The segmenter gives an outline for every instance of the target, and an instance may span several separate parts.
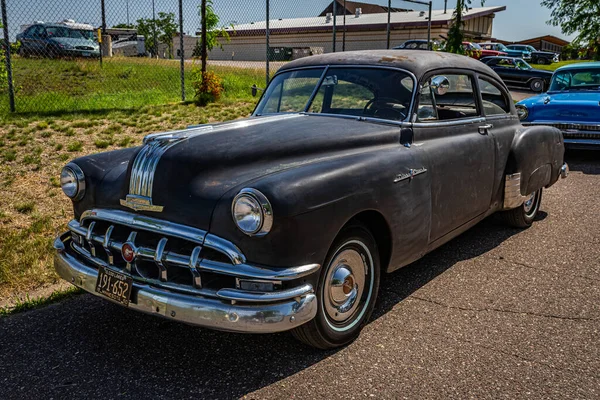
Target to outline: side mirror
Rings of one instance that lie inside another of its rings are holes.
[[[253,97],[256,97],[258,93],[258,91],[264,91],[264,89],[260,88],[257,87],[256,84],[253,84],[251,88],[252,92],[251,92]]]
[[[445,95],[448,91],[450,87],[450,84],[449,79],[443,76],[435,76],[431,81],[431,86],[435,94],[440,96]]]

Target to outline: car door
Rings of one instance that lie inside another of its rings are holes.
[[[442,237],[484,213],[490,208],[494,178],[494,140],[483,115],[475,83],[475,77],[469,72],[451,70],[438,72],[434,75],[425,76],[421,84],[418,102],[413,120],[414,144],[427,156],[427,173],[431,174],[431,214],[430,243]]]
[[[38,26],[32,26],[23,32],[23,33],[21,37],[21,42],[22,50],[26,53],[35,53],[35,47],[34,32],[36,31],[37,27]]]
[[[509,93],[505,88],[500,81],[493,77],[485,75],[478,75],[477,80],[484,115],[486,119],[486,124],[489,128],[488,130],[495,143],[495,160],[493,194],[493,200],[499,202],[502,200],[505,167],[507,163],[509,151],[516,131],[520,127],[520,122],[517,116],[512,113],[510,104],[512,100]]]

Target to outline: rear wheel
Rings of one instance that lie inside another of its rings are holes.
[[[317,289],[318,311],[314,319],[292,331],[293,335],[299,340],[311,346],[322,349],[328,349],[342,346],[354,340],[368,321],[373,310],[379,287],[380,273],[380,261],[376,243],[371,233],[362,225],[357,224],[345,228],[337,238],[330,250],[320,276],[320,281]]]
[[[539,58],[538,59],[538,64],[544,65],[549,64],[549,61],[545,58],[541,57]]]
[[[542,196],[542,189],[537,190],[539,191],[534,192],[528,196],[520,207],[499,213],[499,216],[504,222],[513,227],[520,228],[527,228],[531,226],[540,208]]]
[[[538,93],[543,91],[544,87],[544,81],[541,79],[535,79],[530,82],[530,89],[534,92]]]

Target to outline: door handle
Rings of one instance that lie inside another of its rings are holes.
[[[488,134],[488,130],[493,128],[493,125],[491,124],[487,124],[478,127],[478,132],[483,135],[487,135]]]

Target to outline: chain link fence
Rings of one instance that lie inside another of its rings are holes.
[[[5,64],[12,78],[1,90],[0,112],[48,112],[97,110],[134,107],[194,99],[193,69],[198,67],[202,46],[200,7],[203,0],[3,0],[2,0],[3,48],[7,60]],[[220,75],[249,77],[262,87],[282,64],[298,58],[335,51],[388,48],[412,38],[426,39],[426,6],[398,0],[371,0],[370,4],[339,0],[306,0],[293,2],[289,0],[206,0],[206,39],[208,50],[208,68]],[[417,23],[408,30],[400,26],[413,18]]]

